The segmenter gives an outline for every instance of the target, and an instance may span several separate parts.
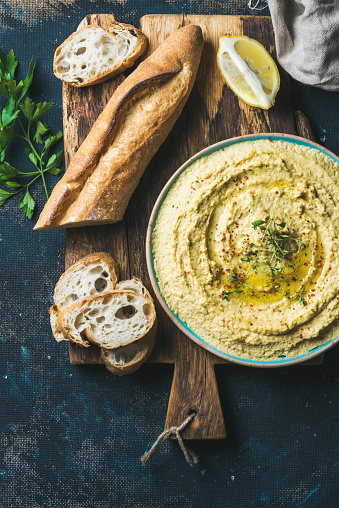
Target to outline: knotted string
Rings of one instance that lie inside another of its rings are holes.
[[[248,5],[248,6],[251,10],[255,10],[260,11],[266,9],[267,6],[268,8],[268,4],[267,0],[264,0],[262,3],[262,0],[249,0]]]
[[[198,457],[193,451],[188,449],[185,445],[180,434],[195,417],[197,413],[193,412],[195,413],[190,414],[187,418],[180,426],[167,429],[159,436],[148,452],[145,453],[141,458],[143,465],[146,465],[149,461],[157,452],[168,438],[172,435],[175,435],[178,441],[180,447],[183,452],[187,462],[193,467],[199,463]]]

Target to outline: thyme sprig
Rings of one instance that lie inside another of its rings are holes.
[[[306,246],[302,241],[293,236],[293,232],[286,230],[286,222],[277,223],[272,217],[264,220],[257,220],[251,223],[254,230],[258,229],[264,232],[256,255],[251,257],[241,258],[241,261],[246,262],[250,262],[254,261],[246,273],[246,278],[252,268],[256,272],[260,265],[260,256],[264,247],[271,246],[272,254],[270,258],[264,261],[268,268],[261,272],[264,274],[269,273],[272,278],[284,274],[286,266],[290,269],[295,270],[294,265],[289,261],[291,257],[291,249],[286,249],[287,243],[294,243],[297,248],[297,253]]]
[[[303,285],[295,292],[293,293],[292,294],[290,290],[284,291],[283,290],[282,294],[289,299],[295,300],[299,302],[297,303],[302,303],[305,307],[307,304],[307,302],[302,293],[304,288]]]
[[[244,276],[233,275],[229,276],[229,280],[235,284],[236,288],[232,291],[224,291],[223,297],[227,302],[232,294],[240,294],[244,292],[244,288],[253,289],[253,287],[245,283],[252,269],[255,273],[263,262],[268,267],[260,273],[265,274],[269,274],[273,279],[284,274],[286,267],[292,270],[296,270],[290,260],[293,253],[299,253],[301,249],[307,248],[305,244],[293,235],[293,231],[286,230],[286,222],[276,222],[273,218],[268,218],[263,220],[261,219],[252,222],[252,226],[255,231],[258,229],[263,233],[258,249],[255,255],[240,258],[242,262],[249,263],[249,267]],[[302,303],[306,306],[306,301],[302,294],[303,286],[296,292],[292,295],[290,291],[284,291],[283,293],[287,298],[298,300],[298,303]],[[264,248],[269,248],[273,252],[268,259],[261,260],[262,253]],[[281,285],[275,284],[272,289],[277,290]],[[294,244],[295,248],[290,247]],[[287,247],[289,243],[290,248]]]

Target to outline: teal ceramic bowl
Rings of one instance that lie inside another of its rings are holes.
[[[265,368],[279,367],[296,364],[309,360],[329,349],[339,342],[339,337],[331,340],[325,344],[312,349],[306,354],[300,356],[287,359],[283,358],[274,361],[256,360],[248,360],[227,354],[211,346],[190,329],[168,306],[165,299],[162,295],[159,286],[156,272],[154,266],[152,247],[152,234],[157,218],[158,212],[171,187],[181,173],[187,169],[192,163],[202,157],[229,146],[248,141],[267,139],[279,140],[316,149],[322,152],[334,160],[339,163],[339,157],[321,146],[307,139],[287,134],[273,133],[255,134],[237,137],[222,141],[206,148],[195,155],[184,163],[173,175],[167,183],[160,194],[156,202],[151,215],[148,227],[146,243],[146,253],[148,270],[153,288],[157,298],[165,311],[170,318],[180,330],[192,340],[210,352],[231,362],[253,367],[267,367]]]

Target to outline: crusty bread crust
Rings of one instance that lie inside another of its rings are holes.
[[[57,342],[60,342],[64,340],[68,341],[68,338],[65,337],[60,329],[59,329],[57,325],[58,311],[57,307],[55,304],[50,307],[48,311],[50,315],[50,322],[53,335]]]
[[[69,227],[116,222],[122,219],[131,196],[149,162],[167,136],[180,114],[192,89],[199,63],[203,46],[203,40],[200,26],[190,25],[176,31],[120,85],[95,123],[87,137],[73,157],[65,174],[55,187],[34,229],[48,229],[60,227]]]
[[[114,21],[108,25],[100,27],[96,25],[88,25],[79,29],[73,33],[56,49],[53,62],[53,69],[54,73],[57,78],[67,82],[76,87],[82,87],[97,84],[107,80],[120,73],[132,66],[137,59],[143,54],[147,47],[147,38],[142,32],[131,25]],[[133,37],[137,37],[135,50],[117,66],[115,64],[111,69],[96,74],[82,83],[78,82],[63,80],[58,70],[58,60],[59,56],[72,41],[76,34],[83,33],[86,37],[86,32],[94,30],[102,30],[103,33],[107,33],[112,37],[115,31],[124,31],[131,32]]]
[[[149,292],[142,282],[141,280],[136,277],[132,277],[132,279],[127,280],[123,280],[118,283],[115,289],[117,290],[132,291],[138,294],[140,294],[146,298],[150,299],[153,303],[153,299],[151,296]]]
[[[139,349],[138,354],[129,362],[123,364],[119,364],[111,360],[112,353],[118,353],[123,354],[125,348],[130,348],[131,345],[124,346],[111,350],[102,348],[101,351],[102,358],[107,369],[114,374],[120,376],[136,372],[140,367],[149,357],[153,349],[155,342],[157,330],[157,320],[155,320],[154,324],[150,331],[144,336],[133,343],[132,345]]]

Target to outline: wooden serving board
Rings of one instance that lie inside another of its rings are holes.
[[[276,104],[272,109],[266,111],[250,107],[237,98],[226,85],[220,75],[216,63],[219,36],[244,34],[258,40],[275,56],[273,31],[270,18],[254,16],[217,16],[149,15],[140,19],[140,27],[149,39],[149,46],[144,58],[154,51],[170,34],[183,25],[196,24],[201,26],[205,42],[202,58],[195,84],[187,104],[171,133],[149,165],[130,202],[123,221],[112,225],[67,229],[66,234],[65,256],[67,268],[83,256],[95,251],[106,251],[117,259],[120,265],[122,280],[136,275],[151,290],[146,264],[145,241],[148,222],[154,203],[164,185],[177,168],[197,152],[209,145],[231,137],[253,133],[274,132],[298,134],[308,138],[312,136],[305,118],[301,114],[295,119],[289,104],[289,87],[286,75],[281,71],[282,81]],[[198,415],[183,433],[183,438],[226,438],[226,430],[214,370],[214,365],[228,362],[201,348],[179,331],[156,302],[158,321],[158,333],[156,345],[149,362],[175,363],[174,375],[165,428],[180,425],[192,409]],[[66,166],[114,91],[124,79],[122,74],[102,84],[79,89],[67,85],[63,86],[64,135]],[[70,343],[70,361],[74,364],[101,364],[100,350],[94,345],[87,349]],[[111,15],[90,15],[83,20],[80,26],[91,24],[105,25],[115,18]]]

